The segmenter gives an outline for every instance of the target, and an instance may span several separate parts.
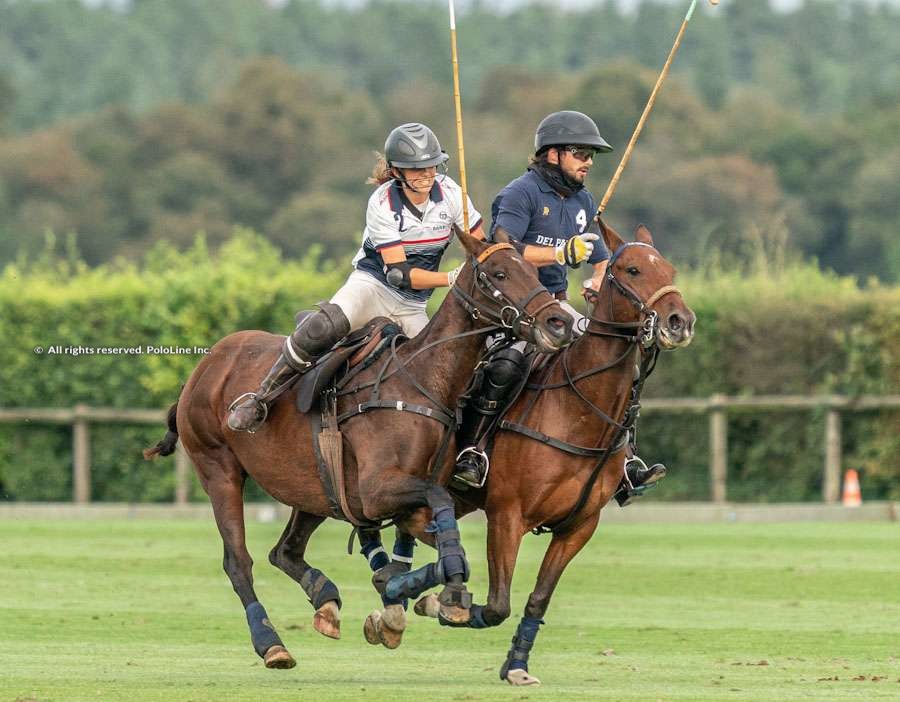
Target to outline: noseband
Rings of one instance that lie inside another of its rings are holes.
[[[479,267],[485,260],[498,251],[506,249],[516,249],[509,243],[496,243],[486,249],[478,256],[471,260],[474,271],[472,292],[468,294],[455,284],[451,289],[474,320],[484,319],[491,323],[511,331],[530,327],[534,327],[536,317],[541,311],[559,302],[540,284],[527,294],[523,302],[519,303],[513,300],[493,283],[487,273]],[[498,303],[494,308],[482,308],[474,298],[475,287],[487,298]],[[541,294],[545,294],[549,299],[532,312],[527,312],[528,305]]]

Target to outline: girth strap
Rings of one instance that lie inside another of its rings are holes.
[[[400,400],[371,400],[366,402],[358,404],[356,408],[343,413],[336,418],[339,425],[350,418],[373,409],[391,409],[416,413],[438,421],[446,427],[456,427],[456,418],[441,410],[410,403]]]
[[[549,532],[557,535],[567,533],[576,522],[581,511],[587,503],[600,474],[610,457],[624,448],[627,442],[627,429],[619,428],[616,432],[615,439],[611,448],[600,457],[591,474],[582,488],[576,503],[569,513],[561,521],[548,525],[543,524],[533,528],[531,532],[538,535]]]

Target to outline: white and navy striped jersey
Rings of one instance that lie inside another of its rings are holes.
[[[353,267],[378,279],[396,296],[406,300],[426,302],[434,290],[393,289],[387,282],[381,251],[392,246],[402,245],[408,262],[411,267],[437,272],[442,257],[453,236],[452,224],[463,227],[462,193],[460,187],[448,176],[439,177],[432,187],[429,197],[420,209],[410,202],[398,181],[392,180],[379,186],[369,199],[361,247],[353,260]],[[468,204],[470,230],[475,230],[481,223],[481,217],[469,199]]]

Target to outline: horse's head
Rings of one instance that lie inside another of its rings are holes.
[[[645,344],[658,343],[663,349],[672,349],[688,345],[692,338],[696,315],[686,304],[680,291],[674,284],[676,273],[675,267],[654,248],[651,234],[643,224],[636,229],[636,241],[626,243],[611,227],[601,222],[603,237],[612,254],[608,264],[604,285],[607,289],[604,296],[589,290],[585,294],[589,304],[593,303],[591,319],[597,322],[640,323],[644,326],[641,332]],[[593,315],[607,315],[605,320]],[[605,296],[609,301],[599,302]]]
[[[572,339],[573,319],[539,282],[535,266],[527,263],[507,239],[491,244],[483,242],[457,230],[458,238],[470,255],[468,263],[460,274],[452,291],[474,319],[485,325],[497,325],[507,330],[517,338],[532,343],[543,352],[553,353],[569,344]]]

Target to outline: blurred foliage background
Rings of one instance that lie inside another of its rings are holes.
[[[313,243],[322,244],[325,257],[344,263],[359,241],[372,158],[390,128],[404,121],[426,121],[456,159],[446,8],[442,3],[377,0],[357,6],[298,0],[274,6],[260,0],[143,0],[86,6],[75,0],[0,0],[0,263],[40,249],[43,230],[76,234],[79,252],[91,266],[121,256],[134,259],[160,239],[184,248],[201,229],[215,249],[237,223],[262,232],[289,256],[303,256]],[[644,220],[676,261],[695,264],[715,251],[739,262],[759,237],[781,239],[786,250],[841,273],[900,282],[900,140],[900,6],[857,1],[808,0],[793,12],[777,12],[764,0],[741,0],[698,12],[608,216],[625,228]],[[460,16],[459,35],[469,170],[475,202],[485,212],[497,190],[523,170],[537,122],[551,110],[575,107],[593,116],[607,139],[621,154],[675,35],[687,3],[644,0],[627,12],[610,0],[575,11],[535,4],[501,12],[477,1]],[[618,160],[616,153],[596,163],[591,182],[601,193]]]
[[[424,121],[435,129],[457,168],[446,9],[440,2],[389,0],[342,4],[311,0],[217,0],[104,2],[0,0],[0,268],[5,267],[0,286],[0,406],[168,406],[197,359],[189,356],[35,357],[34,345],[208,345],[237,328],[260,328],[287,333],[295,311],[331,295],[345,276],[362,231],[370,168],[388,130],[404,121]],[[662,94],[606,216],[622,232],[646,222],[660,249],[686,271],[685,289],[700,318],[696,343],[664,360],[647,393],[677,395],[832,392],[899,393],[900,296],[900,9],[894,2],[807,0],[791,11],[777,11],[765,0],[724,0],[717,9],[698,9]],[[578,109],[592,115],[617,152],[596,162],[589,183],[602,195],[667,53],[688,3],[639,0],[625,8],[610,0],[575,9],[521,3],[502,10],[476,0],[459,12],[459,33],[468,176],[475,204],[485,214],[499,189],[524,170],[538,120],[554,109]],[[818,499],[823,415],[777,413],[733,418],[729,489],[739,499]],[[71,450],[67,429],[0,425],[0,499],[68,499]],[[172,471],[148,472],[133,453],[159,432],[140,429],[97,430],[93,441],[96,498],[169,500]],[[663,492],[669,498],[706,497],[706,421],[647,414],[641,429],[642,452],[676,469]],[[864,493],[900,497],[900,419],[896,413],[846,416],[847,463],[865,469]]]

